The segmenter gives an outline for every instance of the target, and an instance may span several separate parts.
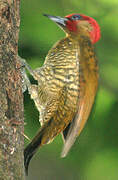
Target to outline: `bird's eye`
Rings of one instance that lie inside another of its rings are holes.
[[[73,20],[80,20],[82,18],[78,13],[78,15],[74,15],[70,18]]]

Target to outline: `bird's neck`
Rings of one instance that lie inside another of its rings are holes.
[[[45,64],[49,64],[53,66],[53,65],[60,66],[61,66],[61,64],[65,65],[66,66],[70,64],[71,65],[75,63],[76,63],[76,58],[75,60],[76,54],[76,52],[78,48],[78,41],[69,37],[67,37],[63,39],[56,43],[49,52],[45,60]]]

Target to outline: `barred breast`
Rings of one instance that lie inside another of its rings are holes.
[[[79,46],[77,42],[72,42],[71,39],[67,38],[65,38],[56,44],[49,52],[46,58],[44,65],[44,69],[43,73],[45,74],[45,78],[46,86],[48,90],[49,94],[51,94],[55,95],[64,87],[65,87],[65,91],[67,91],[67,98],[65,104],[69,109],[72,108],[75,112],[76,110],[76,109],[79,93],[79,50]]]

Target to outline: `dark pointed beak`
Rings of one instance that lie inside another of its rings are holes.
[[[69,20],[67,18],[63,18],[58,16],[53,16],[45,14],[43,15],[47,17],[50,19],[59,25],[59,26],[64,27],[66,26],[66,22]]]

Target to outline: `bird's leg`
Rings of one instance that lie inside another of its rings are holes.
[[[25,92],[28,88],[29,95],[30,93],[32,100],[33,98],[35,102],[37,100],[35,100],[37,97],[37,91],[38,93],[37,89],[37,85],[33,85],[31,84],[26,72],[25,67],[26,67],[29,72],[33,75],[33,71],[29,65],[27,64],[26,60],[21,58],[22,57],[18,57],[21,63],[21,67],[22,81],[23,85],[22,83],[22,91]],[[30,141],[32,140],[27,136],[27,135],[22,132],[21,134],[27,139]]]
[[[35,76],[34,73],[34,72],[27,62],[25,62],[27,61],[19,56],[18,57],[19,61],[21,62],[22,66],[24,66],[33,77]]]
[[[29,79],[24,68],[23,67],[21,71],[22,77],[22,91],[23,93],[28,89],[30,95],[31,91],[31,84]]]
[[[34,72],[33,71],[26,61],[26,60],[21,58],[21,57],[18,56],[18,58],[21,64],[21,68],[22,80],[23,85],[22,86],[22,91],[25,92],[28,88],[29,94],[32,94],[32,89],[31,91],[32,87],[32,86],[26,72],[25,67],[27,69],[32,76],[34,76]]]
[[[23,82],[23,86],[27,85],[26,86],[28,89],[29,93],[31,97],[31,99],[33,99],[38,110],[39,112],[40,110],[40,102],[38,89],[38,85],[34,84],[31,84],[29,79],[24,68],[25,67],[33,77],[36,81],[37,79],[36,80],[36,75],[35,71],[33,71],[26,61],[26,60],[19,57],[19,59],[21,63],[23,68],[22,69],[21,74],[22,72]],[[38,75],[38,76],[40,80],[40,75]]]
[[[38,109],[38,105],[36,104],[39,104],[38,93],[38,86],[34,84],[33,85],[31,84],[29,79],[24,68],[25,67],[23,67],[21,72],[22,74],[23,82],[23,86],[26,86],[28,89],[29,93],[31,96],[31,97],[34,101]],[[31,68],[24,59],[20,58],[20,60],[23,66],[24,66],[28,69],[32,76],[34,77],[34,73],[32,69]]]

